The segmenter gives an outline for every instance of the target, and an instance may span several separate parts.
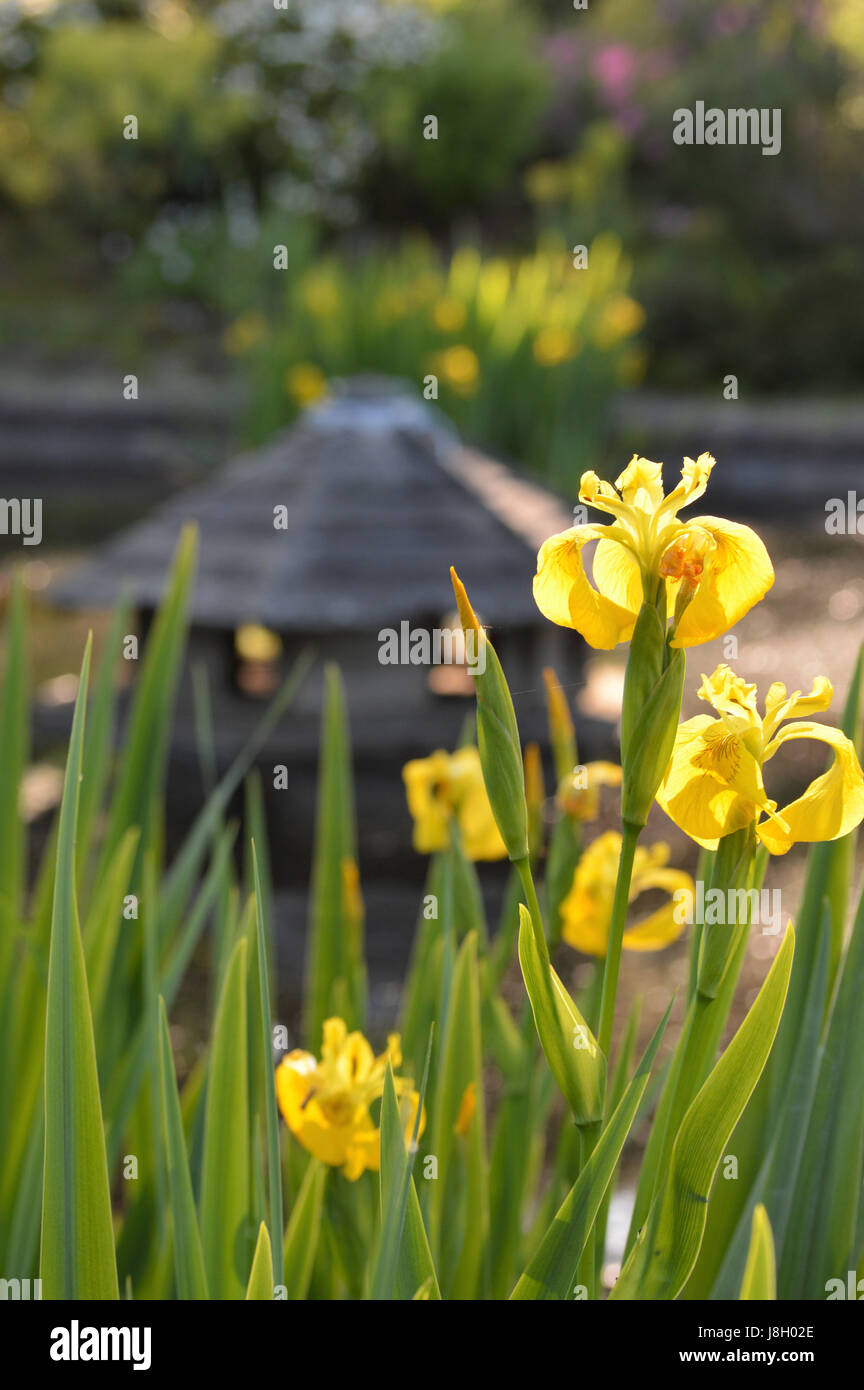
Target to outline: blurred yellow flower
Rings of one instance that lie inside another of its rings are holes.
[[[349,929],[355,932],[362,928],[365,912],[358,867],[354,859],[349,856],[342,859],[340,863],[342,895],[342,907],[345,921]]]
[[[523,758],[526,794],[526,802],[530,811],[541,812],[545,801],[545,789],[542,764],[542,759],[539,746],[536,742],[530,742],[525,746]]]
[[[433,368],[446,384],[459,395],[466,396],[472,395],[476,391],[479,379],[479,364],[477,356],[471,348],[460,344],[448,348],[435,356]]]
[[[408,804],[414,822],[413,847],[424,855],[444,849],[449,845],[451,821],[455,818],[465,853],[473,860],[495,860],[506,857],[507,851],[493,816],[484,782],[478,749],[472,746],[460,749],[451,754],[439,749],[428,758],[409,761],[402,770]]]
[[[533,202],[540,204],[549,204],[563,199],[568,191],[569,171],[566,163],[559,161],[541,161],[530,167],[526,172],[524,178],[524,185],[527,196]]]
[[[666,585],[666,611],[674,615],[670,646],[686,648],[706,642],[727,631],[766,594],[775,576],[763,542],[750,527],[711,516],[700,516],[683,523],[677,513],[704,494],[715,460],[705,452],[695,461],[685,458],[680,483],[667,497],[662,486],[662,465],[636,456],[612,486],[592,471],[582,474],[579,500],[613,516],[611,525],[581,524],[549,538],[539,550],[533,594],[540,611],[552,622],[578,630],[592,647],[607,650],[630,638],[643,600],[655,602],[661,583]],[[591,541],[598,541],[593,560],[594,587],[589,580],[582,561],[582,548]]]
[[[252,662],[272,662],[278,659],[282,651],[282,641],[278,634],[258,624],[245,624],[236,630],[234,642],[236,655],[243,661]]]
[[[439,331],[447,333],[456,333],[464,326],[466,318],[465,308],[460,301],[452,298],[441,298],[433,306],[432,317],[434,325]]]
[[[576,768],[560,785],[556,797],[556,804],[561,811],[580,821],[588,821],[596,818],[599,808],[599,790],[601,786],[619,787],[622,781],[622,767],[610,762],[596,761]]]
[[[297,404],[305,407],[323,398],[328,392],[327,379],[324,373],[318,365],[310,362],[302,362],[294,365],[287,370],[284,377],[286,391]]]
[[[340,1167],[348,1179],[355,1180],[367,1169],[378,1170],[380,1157],[380,1132],[371,1119],[370,1106],[382,1096],[388,1059],[394,1070],[401,1064],[400,1036],[390,1035],[386,1051],[376,1058],[366,1038],[358,1031],[348,1033],[344,1020],[333,1017],[324,1022],[321,1061],[308,1052],[296,1049],[283,1058],[276,1071],[276,1089],[280,1110],[292,1134],[310,1154],[329,1166]],[[393,1077],[406,1141],[411,1141],[420,1098],[409,1079]],[[418,1133],[424,1131],[425,1113],[421,1115]]]
[[[598,837],[585,850],[575,871],[572,888],[560,907],[563,924],[562,935],[567,943],[586,954],[600,957],[606,954],[622,841],[620,833],[609,831]],[[669,846],[661,841],[648,848],[636,847],[629,898],[630,903],[647,890],[660,889],[669,894],[669,901],[634,926],[624,930],[623,947],[635,951],[650,951],[662,949],[677,939],[684,929],[684,921],[676,921],[675,892],[686,891],[692,896],[695,890],[691,877],[682,871],[668,868]]]
[[[502,258],[493,258],[484,263],[480,273],[476,294],[476,312],[481,322],[488,326],[493,327],[505,309],[510,288],[511,272],[508,263]]]
[[[712,705],[718,717],[699,715],[680,725],[668,770],[657,796],[658,805],[697,843],[712,849],[719,838],[754,823],[758,837],[772,854],[785,854],[794,843],[830,841],[845,835],[864,819],[864,778],[853,744],[839,729],[806,719],[778,728],[783,720],[826,710],[834,697],[830,682],[824,677],[816,678],[809,696],[797,691],[789,696],[783,683],[772,683],[766,696],[764,717],[757,713],[757,687],[738,678],[726,664],[720,664],[709,678],[704,675],[699,697]],[[763,782],[763,767],[789,739],[812,739],[827,743],[835,755],[831,768],[813,781],[797,799],[778,812],[777,802],[768,798]]]
[[[268,325],[263,315],[253,310],[241,315],[223,330],[221,340],[224,351],[233,356],[241,356],[246,354],[259,344],[268,334]]]
[[[577,348],[577,339],[571,331],[562,327],[549,327],[540,330],[533,342],[533,355],[538,364],[545,367],[556,366],[574,356]]]
[[[456,1133],[463,1136],[468,1132],[476,1110],[476,1087],[474,1081],[469,1081],[463,1093],[454,1127]]]
[[[594,332],[595,343],[605,351],[638,332],[644,326],[645,316],[644,311],[637,301],[626,295],[617,295],[610,298],[603,307]]]
[[[562,764],[565,756],[569,762],[575,757],[574,726],[567,698],[553,667],[545,667],[542,672],[544,681],[552,743],[557,755],[560,749]]]
[[[308,276],[301,285],[301,297],[306,308],[317,318],[332,318],[339,310],[341,299],[339,289],[333,278],[322,272],[317,272]]]

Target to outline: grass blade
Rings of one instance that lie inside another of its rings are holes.
[[[303,1300],[307,1295],[317,1252],[323,1204],[326,1167],[314,1159],[309,1162],[297,1195],[284,1238],[284,1282],[287,1300]]]
[[[401,1117],[391,1069],[388,1063],[382,1102],[380,1146],[380,1197],[382,1216],[382,1229],[371,1280],[371,1298],[412,1300],[420,1287],[427,1286],[429,1299],[441,1299],[436,1274],[412,1175],[420,1118],[424,1104],[433,1037],[430,1031],[417,1115],[411,1140],[406,1151]]]
[[[784,1006],[794,949],[794,932],[791,925],[753,1006],[686,1113],[676,1138],[666,1178],[610,1297],[614,1299],[675,1299],[685,1284],[697,1259],[705,1226],[708,1200],[714,1175],[729,1138],[754,1089],[769,1054]]]
[[[79,873],[87,864],[98,817],[110,775],[113,747],[117,698],[116,689],[116,673],[124,635],[128,632],[131,604],[124,594],[116,605],[105,644],[102,659],[94,680],[88,711],[84,755],[88,776],[80,791],[77,855]]]
[[[28,755],[28,693],[23,585],[17,574],[12,583],[6,645],[6,666],[0,699],[0,1048],[6,1063],[0,1074],[0,1131],[5,1135],[14,1121],[16,1100],[13,1089],[19,1066],[27,1062],[21,1050],[22,1043],[32,1053],[29,1031],[26,1040],[20,1037],[16,1015],[19,996],[13,985],[13,971],[18,951],[17,934],[20,929],[24,884],[26,850],[24,824],[19,814],[19,790]]]
[[[76,900],[75,869],[75,840],[87,690],[92,639],[87,638],[66,768],[59,830],[49,966],[45,1042],[45,1150],[40,1271],[45,1299],[118,1299],[118,1286],[106,1152],[92,1021]]]
[[[20,919],[24,886],[24,824],[18,812],[19,789],[28,755],[28,687],[26,661],[25,622],[26,618],[23,583],[17,574],[12,583],[6,649],[6,667],[0,699],[0,834],[0,983],[7,1001],[12,997],[6,993],[8,973],[13,953],[13,933]]]
[[[260,751],[264,746],[295,697],[313,662],[312,650],[304,649],[298,656],[285,682],[265,712],[255,731],[238,754],[197,816],[178,855],[171,865],[162,892],[161,915],[166,935],[171,935],[181,918],[184,907],[194,887],[204,859],[234,794]]]
[[[159,996],[159,1058],[162,1110],[170,1196],[173,1218],[173,1236],[174,1258],[178,1298],[185,1300],[206,1300],[208,1295],[201,1243],[173,1063],[171,1045],[164,999]]]
[[[831,938],[825,909],[826,923],[812,977],[810,992],[781,1110],[777,1114],[767,1145],[753,1142],[763,1134],[760,1126],[747,1148],[739,1140],[748,1112],[734,1132],[727,1150],[738,1158],[739,1183],[746,1183],[745,1173],[756,1171],[756,1176],[748,1192],[729,1195],[736,1183],[724,1181],[712,1195],[705,1236],[697,1265],[683,1294],[686,1299],[734,1299],[740,1287],[752,1233],[753,1214],[757,1205],[764,1203],[772,1229],[776,1262],[780,1265],[787,1231],[801,1216],[793,1210],[794,1191],[808,1133],[807,1123],[819,1075],[824,1002]],[[747,1107],[752,1107],[759,1095],[759,1086]],[[723,1260],[715,1276],[718,1260]]]
[[[182,656],[188,603],[194,573],[197,539],[194,527],[186,527],[179,541],[165,594],[148,638],[134,694],[102,851],[102,865],[110,859],[120,839],[129,826],[137,825],[141,832],[141,853],[147,848],[154,825],[167,756],[174,698]]]
[[[345,1016],[349,1027],[362,1027],[365,1010],[362,929],[346,910],[345,874],[356,864],[356,833],[348,724],[343,683],[337,666],[326,667],[317,799],[315,845],[312,874],[306,989],[306,1030],[309,1047],[318,1048],[325,1019],[335,1012]]]
[[[790,1222],[779,1263],[778,1282],[781,1298],[824,1298],[827,1280],[843,1275],[856,1264],[860,1251],[852,1247],[862,1180],[864,1157],[864,1091],[861,1084],[860,1058],[864,1047],[864,896],[863,892],[842,968],[820,1058],[819,1073],[806,1126],[806,1137],[791,1206],[795,1218]]]
[[[604,1130],[594,1150],[553,1221],[540,1246],[511,1294],[512,1300],[564,1300],[572,1298],[579,1262],[628,1135],[639,1108],[671,1009],[671,1003],[653,1036],[633,1077]]]
[[[769,1219],[764,1205],[759,1204],[754,1208],[751,1240],[739,1300],[776,1300],[776,1268],[773,1236]]]
[[[267,941],[265,926],[263,896],[256,851],[253,843],[252,855],[256,913],[250,928],[256,945],[254,953],[257,966],[257,1017],[261,1049],[264,1061],[262,1078],[265,1102],[270,1225],[275,1232],[283,1232],[282,1186],[278,1118],[273,1057]],[[282,1241],[277,1239],[273,1259],[273,1275],[276,1284],[282,1285],[284,1281]]]
[[[443,1295],[448,1298],[484,1297],[488,1278],[489,1203],[480,1014],[480,986],[476,931],[467,934],[456,957],[447,1018],[437,1064],[437,1091],[433,1113],[431,1152],[438,1157],[438,1180],[429,1184],[432,1190],[428,1211],[429,1233]],[[473,1114],[461,1133],[455,1132],[468,1088],[473,1089]]]
[[[223,985],[214,1028],[207,1094],[200,1212],[203,1256],[211,1297],[218,1299],[243,1299],[249,1267],[247,1224],[250,1172],[247,1049],[246,940],[242,937],[234,948]]]
[[[261,1221],[250,1274],[245,1296],[246,1301],[273,1301],[274,1285],[272,1250],[270,1239],[266,1224]]]

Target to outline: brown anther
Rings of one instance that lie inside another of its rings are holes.
[[[662,577],[676,580],[683,579],[689,585],[695,587],[704,570],[704,548],[688,533],[684,533],[667,548],[660,560],[659,572]]]

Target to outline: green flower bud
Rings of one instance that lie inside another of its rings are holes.
[[[671,757],[679,721],[685,664],[683,649],[671,649],[666,642],[665,625],[657,609],[652,604],[643,604],[634,629],[627,665],[622,709],[621,740],[623,777],[622,792],[622,820],[643,827]]]
[[[478,621],[456,572],[451,568],[451,578],[466,639],[470,632],[474,659],[473,675],[477,701],[477,741],[486,789],[495,820],[512,862],[524,859],[528,853],[528,818],[521,747],[511,696],[497,655]]]
[[[523,903],[519,905],[520,921],[518,953],[539,1039],[550,1068],[577,1124],[582,1125],[595,1123],[602,1118],[606,1079],[606,1059],[592,1033],[548,959],[548,955],[538,944],[536,923]]]

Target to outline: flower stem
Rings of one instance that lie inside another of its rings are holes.
[[[628,904],[635,849],[642,827],[624,820],[622,827],[622,842],[603,978],[598,1042],[601,1050],[609,1059],[624,928]]]
[[[534,928],[535,937],[541,958],[548,963],[549,953],[535,886],[528,857],[514,861],[526,896],[526,904],[529,910]]]

